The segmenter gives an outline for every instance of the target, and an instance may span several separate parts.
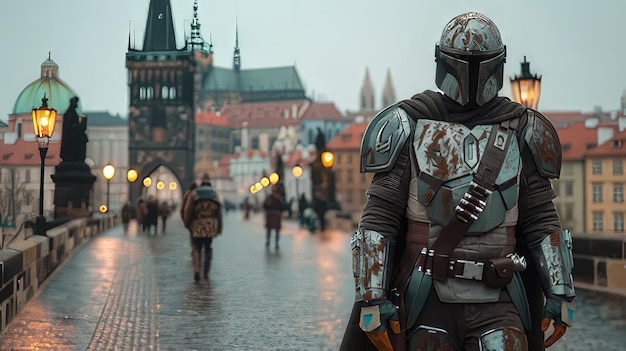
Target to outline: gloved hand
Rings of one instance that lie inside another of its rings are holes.
[[[388,333],[389,329],[393,334],[399,334],[400,330],[399,315],[398,310],[394,304],[388,300],[383,300],[369,303],[362,303],[359,325],[379,351],[394,351]]]
[[[545,347],[547,348],[551,346],[565,334],[566,328],[572,326],[574,317],[574,305],[568,302],[557,298],[547,298],[544,307],[544,317],[541,326],[543,333],[549,328],[551,320],[553,321],[554,331],[545,341]]]

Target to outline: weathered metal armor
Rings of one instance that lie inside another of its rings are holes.
[[[415,159],[407,209],[407,217],[416,221],[430,223],[430,246],[437,238],[441,231],[456,214],[455,208],[468,190],[484,154],[493,128],[489,125],[477,125],[471,129],[461,124],[423,119],[419,119],[416,124],[415,136],[412,145],[414,149]],[[488,195],[484,210],[470,228],[467,234],[451,255],[451,259],[466,260],[465,266],[475,265],[474,270],[479,272],[466,279],[448,279],[441,281],[434,281],[440,299],[445,302],[493,302],[498,300],[501,287],[489,287],[481,282],[483,263],[491,259],[503,257],[514,252],[514,239],[511,232],[505,228],[515,226],[517,220],[518,180],[521,168],[520,155],[516,131],[508,127],[507,122],[505,130],[495,138],[504,147],[508,138],[512,139],[508,146],[505,160],[496,179],[497,188]]]
[[[359,301],[363,300],[369,302],[383,299],[387,296],[386,291],[391,281],[391,265],[386,263],[391,261],[392,257],[391,246],[391,240],[374,231],[359,229],[353,233],[351,240],[352,259],[356,293],[355,300]]]

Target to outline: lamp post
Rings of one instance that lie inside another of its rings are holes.
[[[113,177],[115,174],[115,168],[112,164],[108,164],[103,167],[103,174],[107,182],[106,204],[107,212],[109,211],[109,206],[110,186],[110,181]]]
[[[533,109],[537,109],[539,99],[541,90],[541,77],[536,74],[531,74],[529,66],[531,63],[526,61],[526,56],[524,56],[524,60],[521,64],[521,74],[514,77],[511,80],[512,99],[517,102],[525,106]]]
[[[299,178],[302,176],[303,172],[303,168],[298,164],[296,164],[292,169],[292,173],[295,179],[295,185],[296,195],[296,199],[299,199],[300,195],[299,186]]]
[[[48,107],[47,100],[45,92],[42,101],[42,105],[37,109],[32,109],[31,113],[33,122],[34,132],[37,138],[41,161],[40,168],[39,214],[36,218],[36,222],[35,233],[38,235],[46,235],[46,219],[43,214],[44,194],[44,176],[45,158],[48,150],[49,140],[53,135],[56,119],[56,110]]]

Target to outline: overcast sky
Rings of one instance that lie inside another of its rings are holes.
[[[526,54],[532,73],[542,74],[542,93],[538,109],[546,111],[592,111],[596,105],[605,110],[617,110],[626,85],[626,47],[621,33],[626,12],[626,2],[613,0],[532,0],[520,1],[488,0],[449,0],[433,1],[399,0],[199,0],[199,16],[203,38],[213,40],[215,64],[222,67],[231,67],[237,17],[243,69],[296,65],[308,95],[318,101],[334,101],[341,111],[355,110],[366,67],[370,70],[378,109],[386,71],[390,69],[398,100],[427,89],[436,89],[434,81],[434,48],[446,23],[456,15],[469,11],[481,12],[491,18],[499,28],[507,49],[507,62],[505,66],[505,86],[499,94],[510,97],[509,78],[520,72],[520,63]],[[59,76],[79,94],[83,111],[105,110],[126,117],[128,108],[125,61],[129,28],[138,48],[142,45],[149,0],[18,0],[2,0],[0,7],[0,68],[0,119],[6,120],[19,94],[26,85],[39,78],[41,65],[50,50],[52,58],[59,66]],[[182,47],[193,13],[193,0],[171,0],[178,46]]]

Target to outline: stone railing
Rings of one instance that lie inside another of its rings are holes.
[[[21,310],[58,266],[72,254],[73,250],[90,238],[104,231],[117,224],[119,216],[113,214],[101,215],[70,220],[56,227],[47,229],[47,236],[35,235],[26,235],[10,242],[6,247],[0,249],[0,302],[1,306],[0,315],[0,332],[4,331],[6,327]]]
[[[626,235],[610,235],[580,234],[578,235],[573,235],[573,250],[574,266],[573,273],[575,285],[582,288],[588,289],[605,291],[622,295],[626,295]]]

